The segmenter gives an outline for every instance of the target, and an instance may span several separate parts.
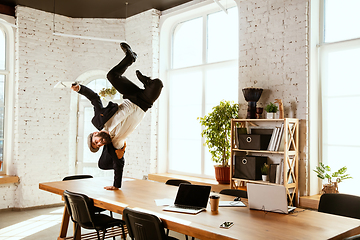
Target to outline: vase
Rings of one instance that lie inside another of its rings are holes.
[[[225,167],[221,166],[214,166],[215,168],[215,177],[219,184],[230,184],[230,167],[228,166]]]
[[[268,181],[268,175],[262,175],[262,181]]]
[[[338,185],[337,182],[330,182],[332,183],[324,184],[323,183],[323,187],[321,192],[322,194],[327,193],[339,193],[338,189]]]
[[[266,114],[266,118],[269,119],[275,119],[276,117],[276,113],[271,112],[267,112]]]

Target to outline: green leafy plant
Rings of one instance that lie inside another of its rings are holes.
[[[265,164],[261,167],[261,171],[262,175],[267,175],[269,170],[269,165],[267,163],[263,163]]]
[[[278,110],[278,106],[271,102],[265,107],[265,111],[269,113],[276,113]]]
[[[332,182],[332,178],[336,178],[336,182],[339,183],[346,179],[351,179],[352,177],[348,174],[346,174],[347,168],[346,166],[343,167],[338,170],[338,171],[331,173],[331,169],[327,164],[326,166],[322,163],[320,163],[319,166],[317,166],[315,170],[312,170],[317,173],[317,177],[324,180],[325,178],[329,181],[327,182],[330,183]]]
[[[99,93],[100,96],[104,98],[108,97],[107,96],[111,97],[115,95],[117,92],[117,90],[113,87],[109,88],[102,88]]]
[[[206,137],[205,145],[209,148],[211,155],[212,160],[216,163],[221,164],[221,166],[228,166],[228,160],[230,157],[230,143],[231,121],[232,118],[238,118],[238,104],[228,101],[222,100],[220,104],[212,108],[212,111],[203,117],[199,117],[200,123],[205,129],[201,132],[202,137]]]

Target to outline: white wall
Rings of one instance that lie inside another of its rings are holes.
[[[306,195],[308,190],[307,176],[308,174],[307,163],[306,132],[307,126],[308,100],[307,96],[308,66],[308,15],[309,5],[308,1],[300,0],[262,0],[258,1],[248,0],[243,1],[239,0],[239,25],[240,29],[239,36],[240,40],[239,45],[239,88],[240,118],[246,118],[247,103],[244,98],[241,90],[248,87],[263,88],[264,90],[257,106],[265,107],[270,102],[274,102],[275,98],[281,98],[284,105],[284,109],[285,117],[297,118],[300,119],[300,136],[299,187],[302,195]]]
[[[20,184],[12,184],[0,185],[0,195],[4,196],[0,204],[0,209],[29,207],[62,202],[60,197],[38,189],[39,182],[60,180],[65,176],[71,174],[74,168],[75,145],[71,144],[75,138],[76,121],[71,120],[70,112],[71,89],[53,89],[54,85],[59,81],[72,81],[85,72],[91,70],[109,70],[123,58],[124,54],[120,48],[119,43],[79,39],[53,35],[53,14],[24,7],[17,7],[16,12],[17,21],[16,54],[16,63],[18,67],[16,73],[15,120],[13,161],[8,164],[10,170],[8,174],[18,175],[20,179]],[[56,15],[55,20],[55,31],[60,33],[73,34],[111,39],[125,39],[139,55],[139,59],[129,71],[143,70],[144,74],[156,75],[157,71],[154,60],[158,59],[158,25],[159,13],[154,10],[150,10],[127,19],[74,19]],[[156,137],[156,117],[151,112],[157,112],[156,105],[153,110],[149,110],[144,120],[133,135],[128,138],[128,148],[126,154],[125,176],[141,178],[150,171],[150,166],[156,160],[152,151],[157,150],[151,145],[157,145],[153,141]]]

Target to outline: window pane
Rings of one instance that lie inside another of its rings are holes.
[[[201,140],[201,126],[198,121],[197,118],[201,116],[202,90],[202,73],[199,71],[171,74],[170,79],[169,102],[169,126],[171,126],[169,133],[169,171],[186,172],[196,174],[201,174],[201,149],[202,145]]]
[[[211,111],[213,107],[217,105],[223,100],[238,102],[238,74],[237,62],[224,64],[215,68],[208,66],[206,69],[205,99],[205,114],[207,114]],[[211,155],[207,147],[205,147],[205,155],[204,174],[210,176],[214,176],[214,163],[211,159]]]
[[[6,58],[5,60],[6,54],[6,37],[4,31],[3,32],[0,28],[0,70],[5,70],[5,66],[6,60],[5,62]]]
[[[238,55],[238,19],[237,8],[235,7],[228,10],[228,15],[223,11],[208,15],[208,56],[208,62],[214,62],[228,60],[233,59],[237,59]]]
[[[202,44],[203,40],[202,38],[203,34],[202,32],[203,26],[203,22],[202,18],[197,18],[192,20],[181,23],[177,25],[174,31],[173,38],[173,68],[180,68],[189,66],[198,65],[202,63]]]
[[[325,12],[324,16],[325,38],[325,42],[331,42],[344,40],[348,39],[359,38],[360,36],[360,28],[357,26],[360,21],[360,16],[359,12],[360,6],[360,0],[325,0]]]
[[[356,157],[360,147],[360,128],[355,124],[346,122],[349,116],[353,119],[360,119],[360,112],[356,109],[360,102],[360,94],[358,90],[360,87],[360,48],[347,49],[323,47],[322,70],[322,116],[323,122],[322,126],[323,130],[322,143],[323,161],[331,167],[332,171],[336,171],[345,165],[348,169],[348,173],[355,179],[348,180],[339,184],[339,191],[344,193],[360,195],[360,190],[354,186],[360,185],[360,178],[356,177],[356,173],[354,170],[360,167],[360,163]]]

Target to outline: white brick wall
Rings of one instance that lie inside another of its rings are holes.
[[[18,67],[16,78],[17,87],[16,91],[14,145],[14,161],[10,163],[13,173],[20,177],[20,184],[0,185],[0,193],[3,197],[0,203],[0,209],[16,207],[29,207],[60,202],[60,197],[38,190],[38,182],[59,180],[74,168],[68,164],[75,150],[70,144],[74,122],[70,121],[70,91],[52,88],[60,80],[72,81],[88,70],[107,70],[119,62],[123,55],[117,43],[52,36],[52,14],[23,7],[17,7],[18,34],[17,39],[18,49],[16,59]],[[307,79],[307,62],[308,0],[299,0],[239,0],[240,39],[239,44],[239,102],[241,106],[240,117],[245,117],[247,105],[243,97],[241,89],[247,87],[260,87],[265,89],[258,104],[263,106],[276,98],[281,98],[284,104],[286,117],[295,117],[301,119],[300,142],[300,165],[301,191],[306,189],[306,153]],[[158,77],[159,41],[159,11],[150,10],[124,20],[104,19],[72,19],[56,15],[56,32],[126,40],[138,54],[138,60],[127,71],[129,79],[136,79],[134,70],[139,69],[145,74],[154,77]],[[126,156],[125,176],[140,178],[156,169],[157,161],[156,157],[157,121],[157,103],[147,113],[145,119],[128,139],[128,145]]]
[[[17,207],[17,208],[37,206],[60,202],[61,197],[39,190],[38,183],[42,182],[60,180],[74,170],[73,163],[68,160],[74,157],[75,149],[70,143],[75,135],[73,131],[75,122],[71,122],[70,111],[71,89],[53,89],[54,85],[59,81],[72,81],[85,72],[92,70],[103,70],[107,71],[120,61],[124,55],[118,43],[65,37],[53,35],[53,14],[24,7],[17,7],[17,21],[18,31],[16,41],[17,46],[16,59],[18,70],[16,74],[16,82],[17,86],[15,100],[14,154],[11,169],[12,173],[20,177],[20,184],[0,185],[0,193],[3,197],[0,203],[0,209]],[[112,19],[74,19],[56,15],[55,20],[55,32],[111,39],[126,39],[139,54],[139,59],[129,71],[134,73],[137,68],[143,70],[144,74],[154,75],[158,70],[153,70],[153,58],[157,59],[158,43],[157,39],[158,31],[157,22],[159,17],[157,11],[148,11],[126,20]],[[156,161],[151,151],[156,151],[156,143],[150,142],[154,139],[156,124],[153,120],[152,111],[148,111],[147,116],[137,130],[128,140],[129,147],[126,154],[125,176],[141,177],[149,173],[151,161]],[[125,27],[132,28],[125,32]]]
[[[240,31],[239,35],[240,39],[239,44],[239,92],[240,114],[240,118],[246,118],[246,114],[247,104],[242,93],[243,88],[250,87],[263,88],[264,90],[257,106],[265,107],[270,102],[274,102],[274,98],[281,98],[284,105],[285,117],[292,117],[300,119],[301,123],[300,136],[300,160],[299,164],[300,178],[300,189],[303,195],[306,190],[306,157],[307,153],[306,144],[307,92],[307,73],[308,63],[307,61],[308,1],[300,0],[248,0],[239,2],[239,21]]]

